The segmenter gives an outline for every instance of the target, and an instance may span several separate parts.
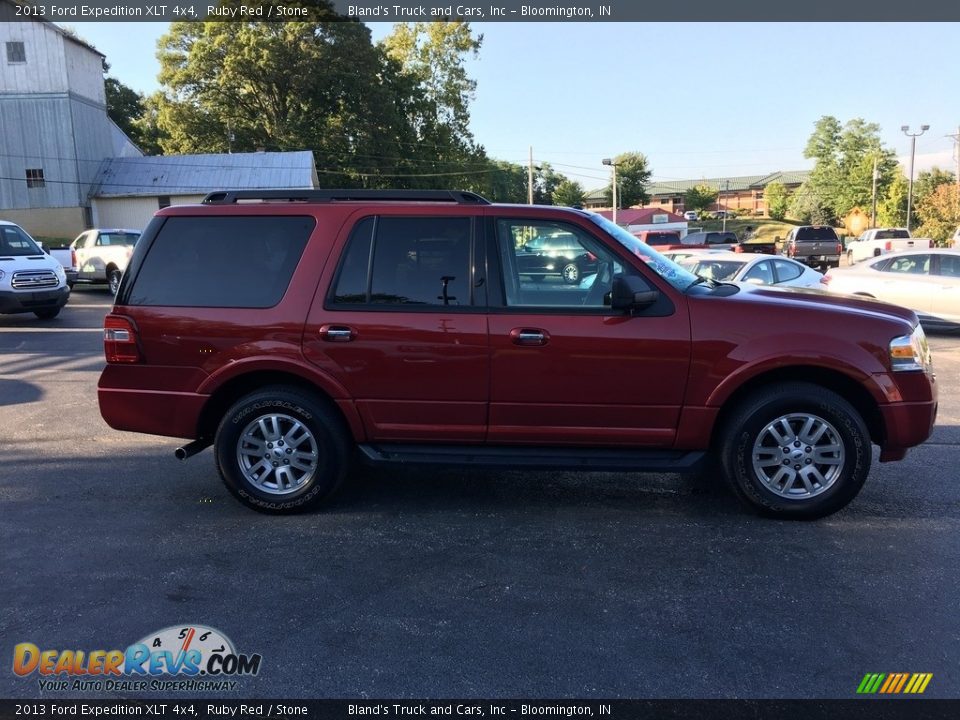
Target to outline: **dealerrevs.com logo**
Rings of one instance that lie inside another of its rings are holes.
[[[30,642],[19,643],[13,649],[13,672],[20,677],[37,676],[41,691],[172,691],[235,690],[239,683],[233,678],[258,675],[262,658],[260,654],[241,654],[236,651],[231,640],[217,629],[202,625],[170,626],[122,649],[105,650],[43,649]]]

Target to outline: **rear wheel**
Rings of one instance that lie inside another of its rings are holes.
[[[114,268],[108,271],[107,276],[108,283],[111,294],[115,295],[117,294],[122,276],[122,272]]]
[[[564,265],[561,271],[563,279],[567,284],[577,284],[580,280],[580,270],[576,263],[571,262]]]
[[[231,407],[221,421],[215,437],[215,455],[217,467],[226,486],[239,501],[256,510],[271,513],[291,513],[315,507],[335,492],[346,478],[348,459],[348,438],[340,419],[335,412],[319,399],[295,388],[276,386],[244,397]]]
[[[859,493],[869,472],[871,461],[870,437],[864,421],[852,405],[832,391],[808,383],[790,383],[761,390],[746,399],[727,421],[719,446],[721,464],[727,481],[740,499],[762,513],[783,518],[814,519],[826,516],[844,507]]]

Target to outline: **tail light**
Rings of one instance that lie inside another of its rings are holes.
[[[104,350],[106,361],[110,363],[135,363],[140,361],[141,357],[138,345],[136,329],[131,319],[122,316],[110,314],[105,317],[104,326]]]
[[[885,252],[890,252],[892,249],[892,242],[888,240],[885,244],[884,247]]]
[[[78,268],[77,257],[75,249],[71,249],[71,267],[74,268]]]
[[[735,246],[734,251],[736,253],[743,253],[744,251],[743,247],[738,244],[738,245]]]
[[[830,275],[826,274],[827,275],[823,275],[820,279],[819,282],[824,285],[829,285],[832,279]]]
[[[842,243],[837,243],[836,248],[836,254],[842,254],[843,250],[843,248]]]
[[[788,256],[793,258],[796,254],[796,248],[794,244],[790,244],[788,247]]]

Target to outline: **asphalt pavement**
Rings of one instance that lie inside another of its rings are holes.
[[[168,626],[205,625],[228,635],[239,652],[263,655],[259,675],[239,679],[234,691],[202,693],[202,697],[321,698],[571,697],[576,698],[852,698],[865,672],[934,673],[925,697],[960,698],[960,617],[956,582],[960,559],[960,491],[957,481],[960,435],[960,336],[933,337],[932,344],[942,397],[934,437],[899,463],[876,464],[862,493],[845,511],[813,523],[768,521],[745,512],[720,486],[670,474],[378,470],[357,472],[335,502],[322,512],[290,517],[261,516],[237,504],[220,484],[209,450],[183,463],[173,459],[178,440],[118,432],[106,427],[97,410],[96,383],[103,361],[100,327],[111,298],[100,288],[77,288],[61,316],[47,323],[30,316],[0,316],[0,539],[3,543],[0,698],[131,697],[138,693],[41,691],[36,673],[23,679],[10,672],[14,644],[29,642],[42,649],[121,649]]]

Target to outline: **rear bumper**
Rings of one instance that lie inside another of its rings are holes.
[[[201,413],[208,396],[189,393],[135,390],[104,387],[98,386],[98,402],[101,415],[110,427],[120,430],[172,437],[192,439],[196,438]]]
[[[51,290],[25,291],[0,291],[0,314],[11,314],[50,310],[63,307],[69,299],[70,290],[67,286]]]

